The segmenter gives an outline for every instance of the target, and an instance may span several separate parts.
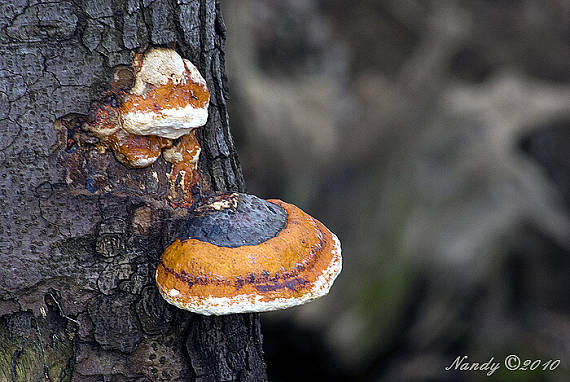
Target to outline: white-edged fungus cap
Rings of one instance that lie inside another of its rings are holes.
[[[153,135],[171,139],[175,139],[206,123],[208,116],[209,92],[204,79],[194,65],[189,60],[183,59],[174,49],[160,48],[153,48],[144,54],[136,76],[134,85],[127,95],[120,108],[120,114],[123,130],[135,135]]]
[[[236,313],[272,311],[302,304],[326,295],[342,268],[341,249],[339,239],[322,224],[293,205],[277,200],[265,201],[247,194],[234,194],[223,196],[202,207],[188,222],[179,238],[166,249],[156,272],[156,280],[159,291],[168,302],[180,308],[204,315],[220,315]]]

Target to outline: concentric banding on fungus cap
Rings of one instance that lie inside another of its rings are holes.
[[[321,223],[293,205],[277,200],[263,200],[248,194],[232,194],[220,197],[197,208],[194,214],[185,224],[178,238],[165,250],[156,272],[156,280],[159,291],[168,302],[180,308],[204,315],[271,311],[302,304],[327,294],[342,266],[340,242],[336,236]]]

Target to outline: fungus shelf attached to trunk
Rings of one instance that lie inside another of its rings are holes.
[[[89,116],[81,120],[80,127],[71,128],[61,121],[55,125],[61,130],[66,127],[66,155],[71,161],[64,161],[68,170],[68,183],[76,188],[83,186],[91,193],[113,190],[113,183],[104,180],[104,176],[76,179],[71,168],[74,162],[89,161],[93,150],[103,155],[107,150],[112,151],[117,161],[129,168],[148,168],[162,156],[170,165],[170,171],[160,175],[167,178],[166,198],[173,207],[191,206],[199,192],[199,179],[197,164],[201,149],[195,135],[195,129],[204,125],[208,119],[209,93],[205,80],[194,65],[188,60],[182,58],[175,50],[166,48],[152,48],[145,53],[135,55],[132,66],[116,68],[109,90],[95,103]],[[70,144],[78,143],[80,152],[71,149]],[[89,177],[90,171],[75,171],[85,177]],[[85,137],[85,133],[96,137],[95,141]],[[86,166],[89,170],[98,166]],[[157,179],[159,174],[153,173]]]
[[[293,205],[277,200],[263,200],[251,195],[234,193],[220,196],[200,203],[186,222],[176,240],[165,250],[156,272],[156,283],[163,297],[170,303],[180,308],[204,315],[221,315],[235,313],[270,311],[300,305],[326,295],[342,268],[341,248],[338,238],[321,223]]]

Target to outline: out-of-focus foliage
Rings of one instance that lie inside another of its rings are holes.
[[[526,0],[503,1],[391,0],[380,1],[252,0],[225,2],[224,11],[228,29],[228,68],[232,98],[231,118],[249,191],[264,197],[277,197],[293,202],[320,219],[342,239],[344,270],[328,297],[308,306],[263,316],[266,349],[271,380],[309,379],[422,381],[427,380],[489,380],[483,372],[443,370],[459,355],[468,355],[472,361],[502,360],[508,353],[536,359],[562,359],[562,366],[553,372],[510,372],[503,368],[495,373],[496,380],[567,381],[570,349],[570,140],[568,15],[570,8],[567,2]]]

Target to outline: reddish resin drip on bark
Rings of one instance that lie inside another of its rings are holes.
[[[165,160],[172,164],[171,170],[167,175],[170,187],[167,196],[172,207],[188,207],[192,205],[194,201],[194,195],[198,193],[199,177],[197,166],[201,148],[195,136],[194,131],[181,137],[177,143],[171,148],[164,151],[163,155]]]
[[[129,167],[139,168],[140,167],[147,167],[157,160],[160,155],[163,148],[172,147],[172,140],[156,136],[140,136],[129,134],[124,134],[118,133],[110,136],[106,139],[106,143],[113,151],[118,161]]]
[[[102,104],[95,112],[92,121],[86,125],[86,129],[93,133],[100,140],[100,150],[109,149],[113,151],[116,159],[124,165],[131,168],[140,168],[149,166],[157,160],[160,155],[163,148],[168,148],[172,146],[172,139],[149,135],[145,136],[131,134],[121,129],[118,122],[119,116],[117,109],[110,104]]]

